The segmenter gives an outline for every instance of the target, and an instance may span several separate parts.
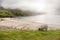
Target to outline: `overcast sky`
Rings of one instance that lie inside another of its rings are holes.
[[[46,11],[50,12],[53,11],[57,8],[58,8],[60,2],[58,1],[60,0],[0,0],[0,5],[2,3],[2,7],[3,6],[7,8],[18,8],[26,10],[30,10],[40,12],[48,12]],[[2,1],[3,1],[4,2],[2,2]]]

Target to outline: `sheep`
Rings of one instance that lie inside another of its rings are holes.
[[[38,30],[44,30],[42,31],[46,30],[47,32],[48,26],[47,24],[43,24],[43,26],[42,24]]]

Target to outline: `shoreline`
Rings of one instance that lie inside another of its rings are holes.
[[[38,23],[27,20],[20,20],[13,18],[0,18],[0,29],[13,29],[26,30],[38,30],[38,29],[42,24],[46,24],[44,23]],[[48,30],[59,30],[60,29],[60,25],[52,24],[47,24],[48,26]],[[1,20],[2,19],[4,20]]]

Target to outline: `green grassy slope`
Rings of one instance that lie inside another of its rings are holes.
[[[0,40],[60,40],[60,30],[52,30],[46,31],[42,31],[34,30],[36,31],[30,30],[0,30]]]
[[[6,10],[0,10],[0,17],[13,17],[12,13]]]
[[[0,7],[0,13],[1,14],[0,17],[6,17],[6,16],[9,17],[9,15],[8,14],[12,14],[12,15],[10,15],[11,16],[13,15],[14,17],[18,17],[18,16],[35,16],[35,15],[39,15],[40,13],[36,13],[37,12],[27,11],[27,10],[16,9],[16,8],[15,9],[11,9],[11,8],[4,8],[4,7]],[[6,14],[7,12],[8,14]],[[2,10],[3,10],[3,11]],[[2,11],[2,12],[1,11]],[[2,13],[2,14],[1,13]]]

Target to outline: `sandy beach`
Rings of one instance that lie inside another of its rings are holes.
[[[20,20],[13,18],[0,18],[0,29],[13,29],[26,30],[38,30],[39,27],[43,24],[45,23],[38,23],[26,20]],[[57,30],[58,29],[59,30],[60,29],[60,25],[52,24],[48,24],[48,30]],[[2,19],[4,20],[1,20]]]

